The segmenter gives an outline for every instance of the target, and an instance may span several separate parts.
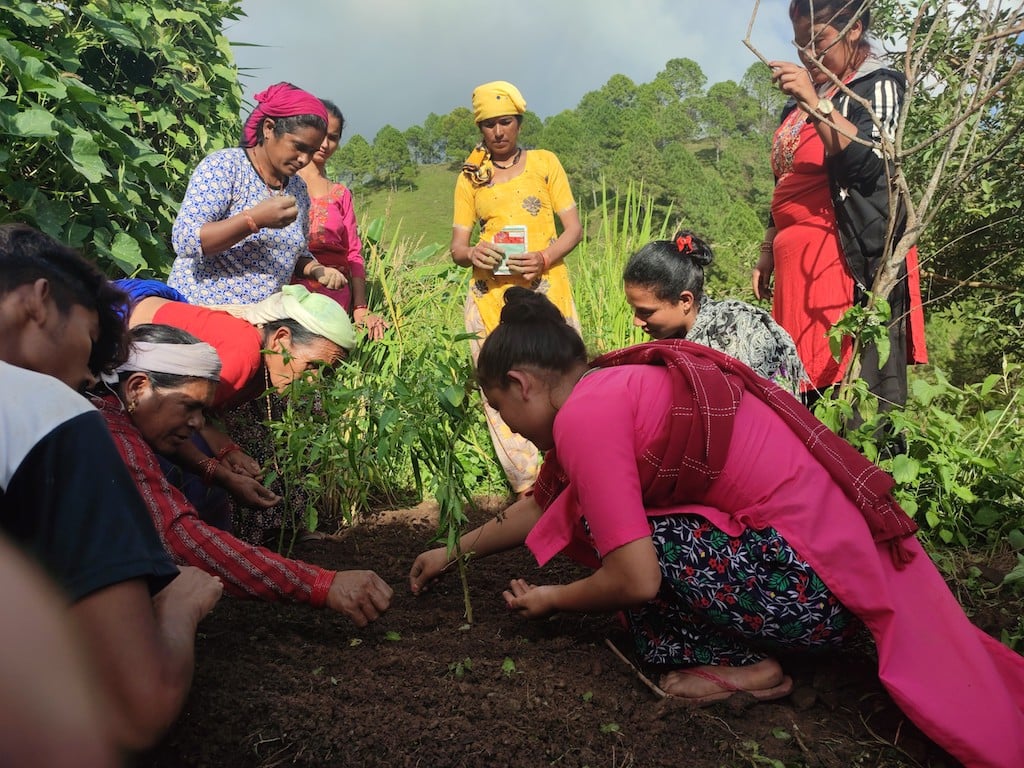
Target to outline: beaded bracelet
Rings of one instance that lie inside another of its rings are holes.
[[[236,444],[230,443],[224,447],[215,455],[215,459],[219,462],[223,460],[228,454],[237,451],[241,451],[241,447]]]
[[[199,463],[200,474],[201,478],[206,485],[212,485],[217,468],[220,466],[220,462],[215,458],[207,458]]]

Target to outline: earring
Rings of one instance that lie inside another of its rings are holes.
[[[137,406],[135,401],[133,400],[128,403],[127,407],[127,411],[130,415],[135,412]]]

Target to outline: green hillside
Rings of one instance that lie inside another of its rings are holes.
[[[395,193],[385,189],[354,192],[357,217],[362,229],[375,218],[387,217],[387,231],[399,230],[403,236],[418,240],[424,245],[435,242],[447,247],[451,237],[453,196],[456,174],[443,164],[420,166],[414,188],[407,187]]]

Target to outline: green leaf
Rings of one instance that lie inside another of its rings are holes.
[[[51,138],[57,136],[57,132],[54,127],[55,117],[48,111],[41,108],[33,108],[16,114],[12,121],[12,133],[27,138]]]
[[[146,266],[138,242],[126,233],[118,232],[115,236],[111,248],[111,256],[115,263],[130,277]]]

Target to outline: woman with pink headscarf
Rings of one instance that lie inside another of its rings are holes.
[[[309,194],[297,172],[308,164],[325,137],[328,113],[319,98],[288,83],[279,83],[255,95],[257,105],[245,123],[241,146],[215,151],[202,160],[193,173],[173,228],[172,243],[176,256],[168,283],[196,305],[255,303],[282,289],[295,276],[314,279],[330,288],[339,288],[344,279],[338,270],[320,265],[307,248]]]

